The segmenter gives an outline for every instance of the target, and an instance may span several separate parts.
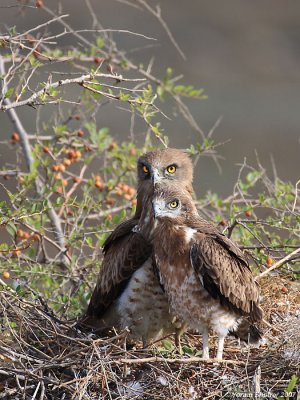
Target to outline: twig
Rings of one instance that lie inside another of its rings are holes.
[[[79,175],[79,181],[75,182],[72,187],[66,194],[64,200],[64,202],[58,214],[59,217],[61,218],[63,214],[69,199],[70,199],[71,195],[75,192],[78,186],[82,180],[83,178],[83,176],[88,166],[84,165],[81,170],[80,174]]]
[[[298,180],[295,186],[295,197],[292,209],[292,212],[294,212],[296,207],[298,195],[298,185],[300,184],[300,180]]]
[[[260,279],[264,276],[268,274],[273,270],[281,266],[285,263],[291,260],[296,254],[300,253],[300,247],[298,248],[277,262],[272,266],[263,272],[254,279],[258,280]]]
[[[34,31],[38,30],[43,27],[47,26],[54,22],[58,21],[69,16],[68,14],[64,14],[66,15],[56,16],[52,19],[31,29],[27,30],[29,31],[24,32],[21,34],[17,35],[14,37],[15,39],[24,36],[24,37],[30,33],[34,32]]]
[[[57,81],[52,83],[51,81],[46,83],[43,89],[36,92],[28,98],[24,100],[16,102],[11,102],[7,100],[9,99],[4,99],[4,105],[2,105],[0,109],[3,111],[7,111],[13,108],[24,106],[26,105],[31,106],[37,105],[40,103],[36,103],[36,100],[43,95],[48,93],[49,89],[54,89],[65,85],[76,84],[83,85],[87,81],[94,79],[95,77],[99,77],[108,78],[116,80],[123,81],[124,79],[121,75],[105,74],[94,73],[96,74],[88,74],[75,78],[70,78],[62,80]],[[127,80],[126,81],[136,82],[137,81],[144,81],[144,79],[132,80],[133,79]],[[105,94],[108,96],[110,94]]]
[[[169,358],[159,357],[153,356],[155,357],[139,358],[134,359],[126,358],[122,358],[119,360],[113,360],[117,363],[137,364],[141,364],[155,362],[175,363],[188,364],[193,363],[216,364],[214,363],[237,365],[244,365],[244,361],[234,360],[204,359],[200,357],[180,358]]]
[[[152,8],[149,5],[145,0],[138,0],[138,4],[139,3],[145,7],[152,15],[156,17],[165,30],[170,40],[181,56],[186,61],[186,57],[184,53],[179,46],[170,30],[161,15],[161,11],[158,5],[156,8],[156,11]]]
[[[11,103],[9,99],[4,99],[4,103],[8,108],[8,115],[12,123],[19,134],[22,147],[27,167],[29,171],[31,171],[34,160],[32,153],[30,144],[28,138],[28,134],[24,127],[15,110],[10,107]],[[65,242],[64,234],[60,219],[52,206],[50,200],[48,200],[48,215],[52,225],[55,231],[55,237],[61,249],[66,249]],[[36,191],[41,194],[42,187],[42,183],[38,177],[35,180],[36,187]],[[69,263],[69,258],[63,253],[61,257],[61,261],[63,265],[67,266]],[[0,56],[0,74],[5,75],[5,70],[3,61],[3,57]]]
[[[76,30],[75,32],[78,33],[90,32],[93,33],[104,33],[108,32],[115,33],[122,33],[129,34],[140,37],[144,38],[144,39],[156,41],[157,39],[152,37],[146,36],[146,35],[131,31],[127,30],[117,29],[84,29],[80,30]],[[74,32],[69,32],[69,33],[73,33]]]
[[[13,176],[18,175],[21,173],[17,170],[7,170],[5,171],[0,171],[0,176]]]

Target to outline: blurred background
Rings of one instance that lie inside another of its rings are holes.
[[[168,67],[173,67],[175,75],[184,74],[183,82],[205,90],[209,98],[204,101],[188,101],[190,110],[204,132],[208,133],[217,121],[222,118],[213,135],[216,142],[226,143],[218,148],[218,153],[224,158],[220,161],[222,169],[221,174],[211,159],[201,158],[196,169],[195,185],[197,193],[201,196],[210,189],[222,195],[229,195],[238,176],[239,166],[246,156],[248,164],[256,163],[256,150],[262,164],[272,174],[271,158],[273,156],[279,178],[295,183],[299,179],[300,163],[300,67],[300,3],[290,0],[254,0],[250,1],[230,0],[224,2],[213,0],[174,0],[148,1],[151,6],[160,4],[164,19],[186,57],[185,61],[174,47],[165,31],[155,17],[144,9],[130,6],[125,2],[110,0],[89,0],[103,28],[124,29],[155,37],[158,41],[150,42],[127,34],[114,34],[115,41],[136,64],[142,63],[146,65],[154,57],[153,73],[162,77]],[[0,8],[0,33],[6,33],[8,27],[17,26],[17,31],[22,32],[49,19],[48,15],[41,9],[28,9],[23,14],[18,7]],[[170,139],[170,147],[187,147],[202,139],[166,104],[166,111],[171,120],[162,119],[162,126]],[[92,26],[92,19],[83,0],[65,0],[61,2],[44,0],[45,5],[56,10],[61,6],[61,13],[69,14],[68,23],[75,29],[85,29]],[[130,113],[116,112],[115,107],[108,106],[104,111],[100,110],[97,117],[99,128],[105,125],[116,138],[125,138],[129,137]],[[17,110],[28,131],[34,133],[36,125],[36,111],[28,107]],[[0,113],[0,141],[10,138],[13,129],[6,115]],[[15,148],[8,149],[2,144],[0,148],[0,166],[14,159]],[[70,37],[66,37],[61,41],[66,47],[70,45]],[[60,32],[62,27],[53,25],[50,32]],[[56,106],[48,106],[44,113],[54,112]],[[137,134],[142,135],[142,127],[136,126]]]

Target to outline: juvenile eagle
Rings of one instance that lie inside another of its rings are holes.
[[[260,333],[255,324],[262,320],[262,311],[259,305],[259,288],[253,277],[242,251],[229,239],[218,231],[215,226],[200,217],[189,193],[181,188],[176,189],[167,187],[158,189],[153,199],[153,205],[155,218],[153,234],[153,253],[162,284],[166,291],[171,311],[179,320],[185,322],[189,328],[197,331],[203,335],[203,358],[209,358],[209,352],[208,333],[211,328],[218,336],[217,358],[222,360],[224,340],[229,331],[237,330],[241,327],[248,327],[249,339],[254,341],[260,338]]]
[[[167,298],[159,283],[157,275],[153,268],[152,261],[152,245],[134,228],[139,224],[147,226],[152,226],[151,220],[153,216],[152,205],[154,187],[177,187],[192,193],[193,168],[191,160],[185,152],[177,149],[168,148],[147,153],[140,157],[137,164],[138,183],[136,212],[134,217],[119,224],[106,241],[103,248],[104,256],[102,267],[86,313],[79,325],[96,330],[106,327],[129,328],[134,339],[142,339],[144,346],[148,344],[150,340],[156,340],[175,331],[169,309]],[[144,221],[140,221],[142,213]]]

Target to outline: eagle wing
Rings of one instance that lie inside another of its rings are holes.
[[[103,248],[104,254],[104,260],[97,281],[96,286],[92,294],[86,315],[101,319],[105,313],[113,302],[120,296],[127,285],[133,273],[148,259],[151,254],[152,249],[150,244],[146,241],[140,233],[132,231],[138,223],[138,219],[133,218],[119,224],[106,241]]]
[[[190,226],[195,229],[214,238],[218,242],[225,248],[227,249],[230,254],[234,257],[238,259],[245,265],[249,266],[248,260],[245,255],[239,247],[230,239],[225,235],[220,232],[215,225],[210,222],[205,220],[199,216],[191,221]]]
[[[259,321],[262,317],[262,311],[258,305],[259,297],[259,287],[255,281],[247,263],[244,259],[243,253],[238,248],[229,238],[224,239],[221,235],[216,234],[212,235],[200,233],[199,232],[194,236],[195,241],[192,245],[190,251],[190,259],[193,267],[199,278],[202,285],[210,294],[214,298],[219,300],[221,305],[241,315],[249,315],[252,321]]]

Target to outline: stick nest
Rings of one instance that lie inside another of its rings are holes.
[[[263,296],[262,303],[268,323],[265,333],[265,343],[258,348],[239,347],[235,339],[227,338],[223,358],[229,362],[205,362],[197,357],[186,355],[180,355],[174,350],[166,350],[158,344],[150,349],[126,349],[126,331],[103,338],[85,334],[77,330],[74,322],[63,321],[56,316],[39,297],[26,296],[20,297],[8,288],[0,292],[0,399],[173,399],[236,399],[236,393],[256,393],[259,389],[263,393],[272,393],[275,397],[285,389],[293,374],[299,375],[300,365],[300,340],[299,283],[279,277],[267,277],[261,283]],[[192,348],[200,348],[201,337],[187,333],[183,339],[184,344]],[[288,292],[283,294],[282,287],[287,287]]]

